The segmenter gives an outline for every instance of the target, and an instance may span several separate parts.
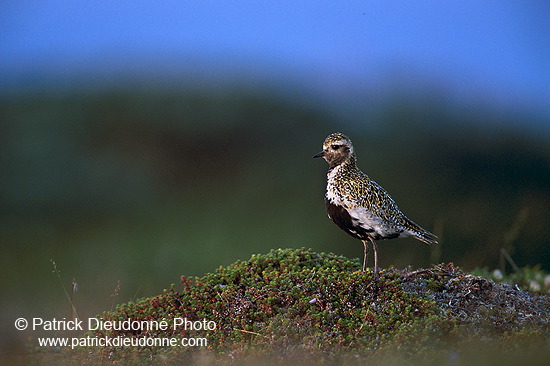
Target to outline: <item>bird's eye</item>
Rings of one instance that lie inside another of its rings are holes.
[[[331,148],[334,150],[338,150],[340,147],[340,145],[334,144],[335,145],[331,145]]]

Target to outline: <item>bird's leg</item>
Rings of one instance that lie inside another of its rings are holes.
[[[364,247],[364,257],[362,271],[365,272],[366,270],[366,264],[367,264],[369,248],[366,240],[362,240]]]
[[[374,254],[374,271],[375,279],[378,279],[379,277],[378,265],[377,250],[377,246],[376,241],[372,238],[369,237],[370,241],[372,242]]]

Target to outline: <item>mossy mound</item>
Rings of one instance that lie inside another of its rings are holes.
[[[360,262],[332,254],[318,253],[308,250],[278,249],[264,255],[253,255],[249,261],[241,261],[200,278],[181,278],[182,290],[170,289],[158,296],[120,305],[112,312],[104,313],[100,318],[104,321],[166,321],[170,326],[165,330],[98,330],[88,336],[133,338],[154,337],[185,339],[201,337],[207,340],[207,347],[130,347],[92,348],[105,357],[115,360],[145,358],[169,362],[211,357],[216,360],[240,362],[258,357],[267,357],[271,360],[285,360],[298,357],[301,362],[346,361],[352,362],[386,356],[391,353],[422,360],[445,360],[467,346],[480,343],[504,350],[520,346],[523,351],[546,349],[550,346],[550,297],[524,292],[508,284],[497,284],[490,280],[467,274],[452,264],[439,265],[432,268],[413,271],[390,268],[382,271],[377,282],[371,272],[360,272]],[[174,319],[184,319],[193,322],[213,321],[209,329],[196,330],[174,325]]]

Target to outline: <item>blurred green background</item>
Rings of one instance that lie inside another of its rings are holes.
[[[359,167],[387,190],[408,217],[439,236],[441,245],[429,247],[411,238],[380,242],[380,266],[420,266],[451,261],[467,269],[502,266],[501,247],[521,266],[538,264],[550,270],[550,159],[547,69],[541,17],[537,5],[500,7],[480,5],[439,5],[432,1],[396,6],[358,2],[344,12],[338,3],[293,11],[295,3],[283,2],[279,11],[269,11],[258,5],[242,7],[172,4],[166,7],[121,2],[116,9],[71,1],[44,7],[6,4],[0,37],[4,59],[0,60],[0,287],[2,303],[0,341],[13,345],[37,333],[14,331],[13,321],[19,317],[68,318],[72,315],[63,287],[70,291],[73,279],[80,289],[72,297],[80,318],[92,317],[124,301],[157,294],[183,276],[199,275],[274,248],[308,248],[361,258],[363,245],[337,228],[326,216],[323,200],[327,163],[311,159],[329,133],[339,131],[348,134],[356,147]]]
[[[469,269],[482,266],[498,267],[500,248],[506,248],[519,266],[541,264],[548,270],[550,263],[547,247],[550,212],[550,155],[548,138],[511,127],[494,129],[491,124],[518,126],[507,119],[522,119],[528,124],[529,116],[502,116],[494,112],[461,110],[412,97],[389,98],[386,105],[355,112],[353,120],[305,99],[298,100],[265,90],[247,90],[226,86],[216,90],[131,88],[48,92],[2,98],[1,190],[2,294],[12,313],[36,315],[37,301],[42,312],[68,317],[69,305],[50,262],[53,258],[68,289],[74,277],[80,288],[73,298],[81,317],[110,309],[113,303],[156,294],[184,275],[199,275],[273,248],[306,247],[358,258],[362,253],[361,243],[342,232],[327,219],[323,202],[326,162],[312,159],[328,133],[342,130],[354,140],[360,167],[389,191],[407,215],[442,238],[439,247],[429,247],[411,238],[382,242],[380,259],[382,266],[423,266],[447,260]],[[118,298],[112,297],[119,280]]]

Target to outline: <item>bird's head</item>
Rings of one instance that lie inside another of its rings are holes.
[[[329,170],[345,162],[347,162],[351,159],[355,160],[354,149],[351,140],[345,135],[341,133],[331,133],[324,141],[323,146],[323,150],[312,157],[315,158],[322,157],[329,165]]]

